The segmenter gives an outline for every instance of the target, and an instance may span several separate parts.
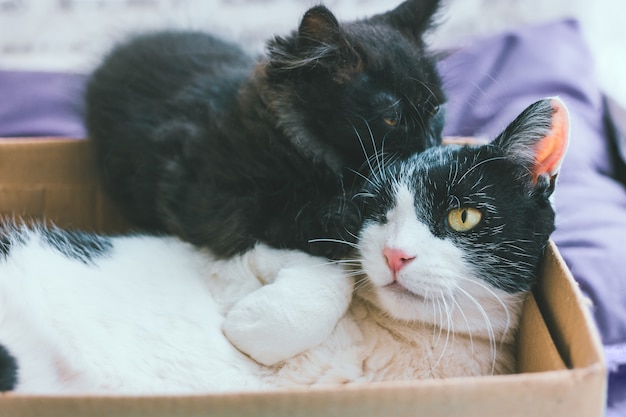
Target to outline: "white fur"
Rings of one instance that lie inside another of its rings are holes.
[[[183,392],[207,390],[219,391],[259,385],[252,377],[255,365],[230,345],[221,332],[223,318],[218,305],[207,289],[208,283],[222,267],[221,263],[175,239],[136,237],[115,239],[114,256],[99,260],[97,266],[89,266],[67,258],[41,243],[35,233],[27,246],[14,248],[9,259],[1,263],[0,282],[1,305],[0,318],[0,341],[19,362],[18,392],[52,392]],[[254,282],[236,274],[230,274],[234,288],[239,292],[255,288]],[[237,272],[232,264],[229,272]]]
[[[403,228],[368,226],[363,233],[364,267],[371,277],[370,285],[360,285],[347,312],[353,280],[339,265],[295,251],[271,249],[261,245],[241,256],[225,262],[174,238],[136,236],[113,238],[113,252],[89,265],[66,257],[43,243],[37,230],[31,232],[25,244],[12,247],[9,258],[0,262],[0,342],[17,360],[19,368],[17,392],[40,393],[98,393],[153,394],[234,391],[298,385],[395,380],[511,372],[514,366],[509,342],[494,347],[506,328],[500,320],[491,320],[492,335],[486,329],[485,320],[472,301],[424,301],[407,292],[400,294],[381,287],[388,279],[383,259],[373,253],[384,243],[441,251],[454,260],[459,254],[442,242],[438,247],[410,214],[408,195],[400,189],[398,204],[388,216]],[[423,294],[421,287],[455,286],[454,274],[467,273],[461,262],[453,261],[440,265],[429,255],[426,269],[443,267],[440,285],[407,268],[398,279],[416,294]],[[487,314],[502,315],[500,303],[492,300],[499,292],[461,283],[482,305]],[[405,239],[404,233],[416,233],[418,240]]]
[[[228,261],[216,260],[208,253],[173,238],[141,237],[114,238],[114,253],[90,265],[68,258],[48,246],[36,230],[29,232],[26,244],[13,247],[8,261],[0,262],[0,341],[19,363],[18,392],[84,392],[165,393],[234,390],[267,386],[260,376],[259,366],[234,348],[222,333],[222,327],[240,349],[255,348],[251,356],[269,364],[285,359],[320,343],[328,336],[349,305],[352,283],[339,267],[295,251],[279,251],[260,246],[246,254]],[[284,285],[292,274],[295,284]],[[275,281],[267,286],[260,284]]]
[[[338,320],[346,311],[350,302],[352,291],[352,280],[337,266],[329,265],[327,261],[294,251],[281,251],[259,245],[248,255],[248,264],[257,277],[268,284],[238,301],[233,308],[228,311],[224,325],[224,333],[233,344],[263,365],[274,365],[323,342],[330,335]]]

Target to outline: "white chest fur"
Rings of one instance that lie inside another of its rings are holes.
[[[394,381],[452,377],[457,376],[474,376],[514,372],[513,346],[500,344],[495,352],[489,338],[473,337],[465,333],[457,333],[422,323],[405,323],[393,319],[356,295],[349,310],[325,342],[285,362],[273,370],[274,374],[266,374],[274,385],[283,385],[385,381]]]

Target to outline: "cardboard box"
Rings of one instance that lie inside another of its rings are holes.
[[[519,374],[509,375],[406,382],[314,387],[231,394],[138,397],[124,396],[50,397],[7,394],[0,396],[0,416],[92,416],[192,417],[197,416],[329,416],[346,417],[387,416],[472,417],[503,416],[510,417],[599,417],[603,415],[606,390],[606,373],[600,340],[582,296],[555,246],[551,245],[545,257],[541,282],[534,295],[526,302],[520,329],[518,354]],[[88,140],[44,139],[0,139],[0,215],[51,220],[60,226],[107,232],[124,231],[128,226],[100,189],[92,164]]]

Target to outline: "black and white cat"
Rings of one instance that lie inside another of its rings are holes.
[[[104,237],[46,228],[25,228],[6,223],[0,235],[0,389],[33,393],[185,393],[242,390],[315,384],[402,380],[515,372],[514,343],[522,302],[537,279],[540,260],[554,226],[554,212],[549,201],[567,144],[569,124],[566,107],[553,97],[531,105],[492,143],[481,146],[439,146],[404,160],[380,165],[361,195],[365,219],[354,256],[347,265],[293,250],[279,250],[260,243],[245,253],[225,260],[174,237],[135,236]]]
[[[351,198],[362,186],[362,175],[369,175],[368,159],[416,153],[441,142],[444,97],[433,58],[426,50],[422,37],[438,7],[438,0],[407,0],[390,12],[359,21],[340,24],[328,9],[319,5],[305,12],[298,30],[286,37],[278,37],[268,42],[268,56],[256,62],[235,45],[205,33],[169,31],[139,36],[113,49],[89,80],[86,97],[88,132],[96,147],[96,158],[107,191],[118,201],[136,224],[153,231],[173,233],[194,244],[209,247],[217,256],[226,257],[249,250],[259,241],[278,248],[298,249],[332,258],[340,258],[349,248],[335,240],[354,242],[362,219]]]

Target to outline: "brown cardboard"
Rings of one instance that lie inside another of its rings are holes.
[[[544,260],[541,284],[525,304],[519,336],[518,361],[519,373],[512,375],[408,382],[331,386],[229,394],[213,394],[189,396],[115,397],[105,396],[49,397],[6,394],[0,396],[0,416],[144,416],[148,417],[239,416],[326,416],[349,417],[388,416],[471,417],[500,416],[599,417],[603,415],[606,389],[606,373],[600,341],[583,298],[555,246],[551,244]],[[101,190],[92,165],[88,141],[46,138],[42,139],[0,139],[0,216],[45,219],[60,226],[110,232],[124,231],[128,228],[115,206],[109,202]]]
[[[128,226],[117,209],[105,196],[101,190],[92,162],[89,142],[82,140],[46,138],[35,139],[0,139],[0,216],[31,217],[51,221],[61,226],[98,231],[116,232],[125,230]]]

